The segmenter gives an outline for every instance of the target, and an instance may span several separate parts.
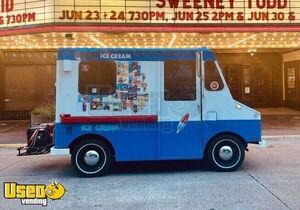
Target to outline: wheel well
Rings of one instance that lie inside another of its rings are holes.
[[[234,136],[240,140],[245,147],[246,149],[248,145],[244,138],[237,134],[232,132],[222,132],[224,133],[219,133],[210,138],[210,139],[207,143],[205,147],[204,155],[205,154],[206,156],[207,152],[207,151],[209,147],[209,146],[213,140],[215,138],[222,135],[230,135]]]
[[[113,156],[115,156],[115,151],[111,143],[104,137],[100,135],[94,134],[85,134],[87,135],[83,135],[77,138],[73,141],[72,142],[69,146],[71,155],[72,153],[72,152],[75,147],[79,142],[84,141],[84,139],[91,138],[96,139],[103,142],[108,145],[113,153]]]

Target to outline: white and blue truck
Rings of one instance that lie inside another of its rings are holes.
[[[54,139],[54,147],[50,149],[52,155],[71,155],[71,161],[74,168],[80,175],[88,177],[102,175],[107,173],[113,161],[139,161],[205,159],[209,162],[213,169],[220,171],[232,171],[238,168],[243,163],[248,144],[259,144],[261,140],[261,117],[260,113],[234,100],[227,85],[215,55],[212,51],[206,48],[191,49],[81,49],[62,49],[58,50],[57,66],[56,97],[56,117]]]

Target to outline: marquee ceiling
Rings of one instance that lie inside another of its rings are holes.
[[[263,33],[86,33],[83,32],[79,33],[45,33],[25,35],[17,35],[0,37],[0,49],[10,49],[14,50],[21,49],[46,49],[69,48],[91,48],[95,47],[106,48],[188,48],[207,47],[213,49],[243,49],[248,50],[257,49],[296,49],[300,48],[300,32],[279,32],[273,33],[269,32]]]

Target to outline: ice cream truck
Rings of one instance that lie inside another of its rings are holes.
[[[261,140],[261,117],[260,113],[234,100],[227,85],[215,55],[212,51],[206,48],[192,49],[81,49],[62,49],[58,50],[57,67],[56,96],[56,117],[54,137],[54,146],[51,150],[51,155],[71,155],[71,161],[74,168],[80,175],[88,177],[103,175],[108,172],[112,162],[133,161],[144,161],[206,159],[215,171],[232,171],[238,168],[243,163],[248,144],[259,144]]]

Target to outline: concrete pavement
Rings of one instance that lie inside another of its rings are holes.
[[[260,149],[255,145],[251,146],[242,168],[235,172],[229,173],[221,173],[210,171],[202,161],[173,161],[150,163],[121,163],[115,165],[108,176],[87,179],[77,177],[70,166],[70,157],[53,157],[49,155],[22,157],[17,157],[14,148],[0,148],[0,182],[13,181],[20,183],[43,183],[47,184],[49,180],[56,178],[66,187],[67,191],[64,197],[58,201],[50,201],[47,207],[39,207],[38,209],[166,209],[172,209],[237,210],[263,210],[300,209],[299,195],[300,191],[300,139],[289,138],[284,140],[280,139],[268,139],[268,148]],[[33,207],[21,206],[19,200],[4,200],[1,194],[0,209],[33,209]],[[0,183],[0,193],[3,193],[3,185]]]

